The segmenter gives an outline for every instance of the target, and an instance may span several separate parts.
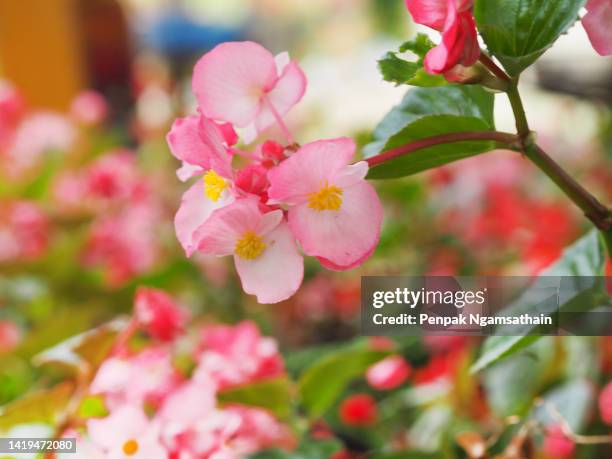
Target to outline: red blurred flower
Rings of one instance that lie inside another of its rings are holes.
[[[376,403],[373,397],[367,394],[354,394],[343,400],[339,408],[339,415],[342,422],[349,426],[362,427],[367,427],[375,423],[377,419],[377,408]]]
[[[172,297],[162,290],[145,287],[141,287],[136,291],[135,306],[135,316],[138,323],[146,332],[154,338],[163,341],[171,341],[182,331],[187,317],[186,311],[176,304]]]
[[[422,367],[416,368],[413,379],[415,384],[428,384],[440,380],[452,380],[460,363],[461,363],[465,355],[465,350],[462,348],[444,354],[434,355],[426,365]]]

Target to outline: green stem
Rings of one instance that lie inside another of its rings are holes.
[[[612,229],[612,216],[609,210],[575,180],[536,144],[527,145],[524,152],[526,156],[548,176],[584,213],[595,225],[599,229],[603,232],[610,232]]]
[[[507,92],[515,118],[518,135],[520,139],[523,153],[555,183],[584,213],[587,218],[600,230],[609,255],[612,256],[612,212],[576,181],[545,152],[534,143],[518,88],[518,79],[513,79],[510,87]]]
[[[511,85],[507,92],[508,97],[515,117],[517,131],[523,142],[529,136],[530,130],[521,98],[518,89],[518,80],[513,80]]]

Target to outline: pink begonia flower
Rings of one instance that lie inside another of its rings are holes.
[[[582,24],[586,32],[593,47],[597,53],[603,56],[612,55],[612,0],[589,0],[586,5],[587,12],[582,19]]]
[[[148,420],[142,408],[132,405],[122,405],[105,418],[97,419],[90,419],[87,423],[87,430],[93,444],[104,452],[106,459],[167,459],[169,455],[159,440],[159,426]]]
[[[289,226],[307,255],[318,257],[325,266],[334,269],[348,269],[364,261],[373,251],[379,241],[382,218],[382,208],[374,188],[364,180],[368,167],[366,161],[350,164],[355,152],[355,144],[350,138],[341,138],[332,140],[322,140],[307,144],[278,166],[269,172],[270,187],[268,191],[271,202],[289,205],[288,218]]]
[[[299,288],[303,277],[303,260],[297,249],[294,238],[285,221],[281,209],[264,213],[260,210],[257,200],[250,198],[243,198],[213,212],[210,217],[196,232],[195,238],[199,241],[198,249],[201,253],[220,256],[233,255],[236,268],[242,283],[243,291],[256,295],[259,303],[275,303],[288,298]]]
[[[232,158],[227,148],[237,141],[232,126],[224,128],[204,116],[194,115],[175,121],[167,138],[171,151],[175,157],[183,162],[183,166],[178,173],[182,181],[197,175],[203,175],[202,180],[195,183],[185,192],[175,218],[175,226],[177,237],[187,255],[191,256],[197,247],[199,241],[194,238],[196,230],[208,219],[214,210],[224,207],[234,201],[235,195],[233,188],[233,173],[231,165]]]
[[[202,115],[191,115],[184,118],[179,118],[175,120],[166,138],[172,154],[183,163],[183,168],[192,166],[192,169],[187,168],[186,171],[192,171],[192,175],[184,174],[183,169],[179,169],[179,177],[183,180],[195,175],[200,175],[213,168],[220,175],[227,178],[231,177],[231,157],[226,150],[237,142],[237,136],[230,123],[220,124]]]
[[[77,94],[71,103],[70,108],[70,116],[76,121],[86,126],[91,126],[99,124],[104,121],[108,114],[109,108],[106,100],[103,95],[96,91],[92,90],[86,90]]]
[[[90,389],[91,393],[104,395],[110,409],[126,403],[139,403],[146,402],[158,404],[180,384],[180,376],[172,364],[172,356],[166,348],[160,347],[151,347],[131,357],[112,357],[104,361],[91,384]]]
[[[232,123],[238,127],[253,126],[256,132],[261,132],[276,122],[288,134],[281,118],[302,98],[306,88],[306,77],[296,62],[290,60],[287,54],[283,53],[275,57],[267,50],[257,43],[247,42],[231,42],[220,44],[201,58],[195,66],[192,82],[192,89],[204,114],[213,119]]]
[[[468,11],[472,8],[473,0],[454,0],[454,2],[447,0],[406,0],[406,5],[414,21],[418,24],[425,25],[441,32],[444,28],[447,19],[449,7],[449,3],[453,3],[457,11],[462,12]]]
[[[369,385],[374,388],[380,390],[388,390],[393,389],[403,384],[407,379],[411,372],[411,367],[402,356],[394,355],[396,356],[390,356],[376,363],[369,367],[366,373],[366,379]]]
[[[187,318],[187,311],[182,308],[176,303],[172,297],[162,290],[145,287],[139,287],[136,293],[134,308],[135,317],[140,327],[146,331],[150,336],[161,341],[170,341],[176,338],[178,334],[182,332]]]
[[[284,365],[275,340],[269,337],[262,337],[256,325],[248,320],[233,326],[223,325],[206,326],[202,331],[202,348],[198,358],[198,365],[194,373],[194,379],[213,379],[220,388],[230,387],[284,375]]]
[[[406,0],[406,4],[415,22],[434,28],[442,33],[442,40],[440,44],[428,52],[425,58],[424,66],[428,73],[441,74],[449,71],[458,64],[467,67],[473,65],[477,60],[480,54],[480,49],[478,44],[476,26],[471,12],[472,0]]]

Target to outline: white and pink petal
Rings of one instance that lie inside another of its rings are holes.
[[[258,258],[247,260],[235,255],[235,263],[244,291],[257,297],[258,302],[267,304],[280,302],[290,297],[297,291],[303,279],[303,259],[298,251],[293,234],[285,223],[281,223],[272,231],[263,237],[266,247]]]

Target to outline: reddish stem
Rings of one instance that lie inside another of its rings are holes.
[[[479,61],[496,76],[501,79],[505,81],[511,81],[511,78],[506,74],[504,70],[499,67],[488,55],[483,52],[481,52],[479,57]]]
[[[508,148],[515,148],[519,140],[518,136],[508,133],[493,131],[476,131],[472,132],[461,132],[438,135],[422,139],[394,148],[388,150],[380,154],[367,159],[369,166],[372,167],[408,153],[421,149],[441,144],[451,143],[465,141],[476,141],[480,140],[497,142]]]

